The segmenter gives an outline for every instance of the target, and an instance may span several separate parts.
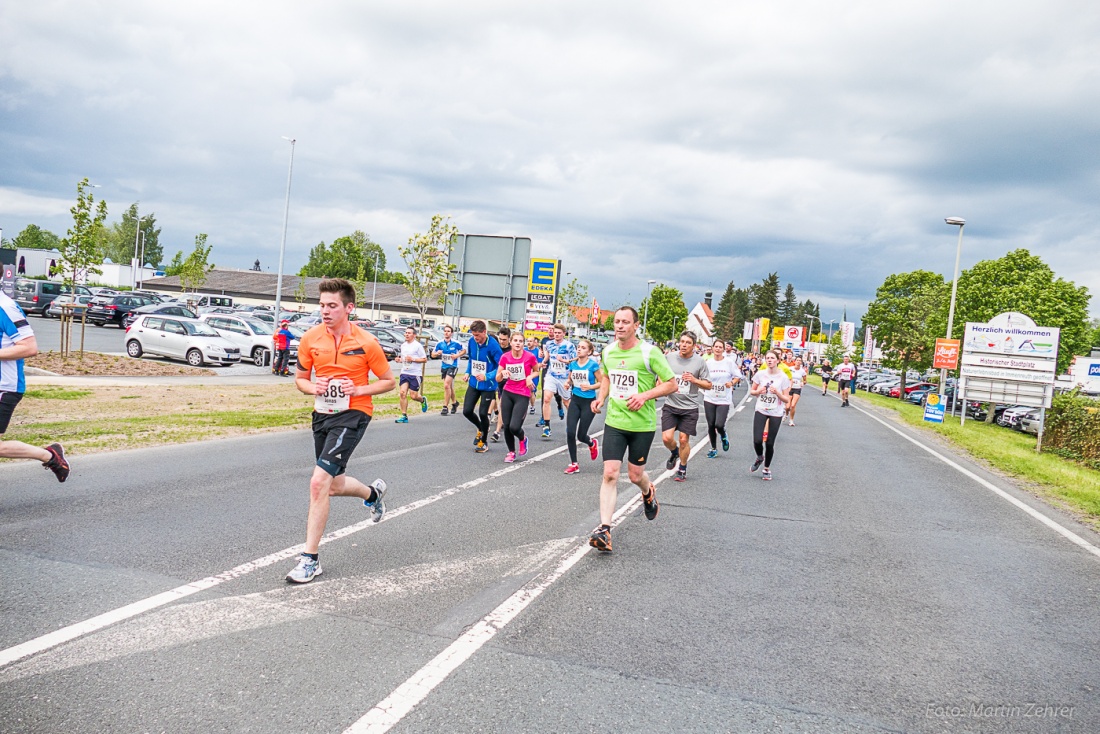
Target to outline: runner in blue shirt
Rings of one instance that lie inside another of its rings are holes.
[[[24,360],[38,354],[37,341],[26,317],[15,301],[0,290],[0,438],[5,434],[16,406],[21,400],[26,389],[24,367]],[[42,448],[12,440],[0,440],[0,458],[22,458],[39,460],[45,469],[52,471],[60,483],[64,482],[71,472],[60,443],[54,443]]]
[[[486,443],[488,437],[490,405],[496,397],[496,372],[502,352],[499,342],[495,339],[488,338],[485,321],[478,320],[472,323],[470,329],[472,335],[466,349],[468,360],[467,370],[464,378],[469,384],[464,400],[463,411],[464,416],[479,429],[474,441],[476,453],[485,453],[488,449]]]
[[[582,337],[577,348],[578,358],[569,364],[569,385],[571,392],[566,424],[566,433],[570,462],[564,473],[569,474],[578,473],[577,450],[578,441],[588,446],[590,450],[590,458],[594,461],[599,457],[598,440],[589,437],[588,432],[595,415],[591,409],[591,405],[596,396],[600,379],[598,375],[600,367],[599,362],[591,356],[594,350],[590,340]]]
[[[565,339],[565,326],[559,323],[552,327],[553,340],[546,342],[544,346],[545,356],[544,363],[548,366],[543,391],[543,417],[544,425],[542,438],[551,438],[550,420],[552,396],[559,395],[564,404],[564,408],[569,408],[570,391],[567,385],[569,377],[569,364],[579,356],[573,343]],[[559,419],[564,418],[564,409],[559,407]]]
[[[457,374],[459,358],[465,355],[466,351],[458,341],[453,340],[453,328],[446,324],[443,328],[444,334],[444,339],[438,342],[430,355],[434,358],[441,358],[441,372],[444,384],[444,406],[440,415],[458,414],[458,404],[454,389],[454,379]]]

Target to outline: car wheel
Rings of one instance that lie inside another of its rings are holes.
[[[269,351],[262,347],[254,347],[251,357],[254,364],[258,366],[266,366],[269,362]]]
[[[133,358],[141,358],[143,354],[143,350],[140,344],[135,338],[127,342],[126,349],[128,355]]]
[[[186,354],[186,360],[190,366],[199,367],[204,365],[203,355],[199,349],[191,349]]]

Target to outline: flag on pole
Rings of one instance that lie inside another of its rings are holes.
[[[591,325],[596,326],[601,323],[601,312],[597,301],[594,297],[591,312]]]

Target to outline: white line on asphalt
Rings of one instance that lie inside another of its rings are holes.
[[[344,734],[379,734],[386,732],[399,722],[453,672],[464,663],[592,549],[587,543],[568,551],[553,569],[534,578],[473,626],[346,730]],[[640,493],[633,497],[613,515],[613,527],[641,503]],[[710,442],[704,437],[693,447],[689,459]],[[665,472],[652,482],[654,486],[675,473],[675,469]]]
[[[141,600],[0,651],[0,668],[63,643],[171,603],[295,556],[300,553],[303,546],[299,544],[238,566],[222,573],[189,583],[151,597]],[[381,522],[386,522],[444,499],[543,460],[567,450],[567,446],[560,446],[537,456],[507,466],[491,473],[389,511],[383,517]],[[363,521],[328,533],[321,540],[322,545],[377,525],[369,518]],[[603,435],[600,430],[591,437]]]
[[[859,407],[849,403],[849,407],[854,407],[861,412],[940,460],[941,461],[1017,507],[1034,518],[1092,554],[1100,558],[1100,549],[1083,538],[1054,520],[1013,496],[1006,491],[969,470],[929,446],[906,434],[882,419]]]

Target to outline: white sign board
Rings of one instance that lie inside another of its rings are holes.
[[[1056,360],[1060,333],[1058,328],[1036,326],[1030,318],[1022,314],[1011,312],[998,315],[988,323],[966,323],[962,348],[964,353],[983,353],[1015,356],[1042,357]]]
[[[984,323],[968,322],[965,327],[960,371],[964,386],[961,391],[964,398],[999,403],[1010,403],[1040,407],[1050,407],[1056,368],[1060,332],[1059,328],[1037,326],[1029,316],[1015,312],[1005,312]]]

